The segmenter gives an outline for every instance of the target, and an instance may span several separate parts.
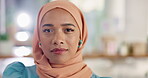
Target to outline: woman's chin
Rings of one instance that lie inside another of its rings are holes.
[[[69,59],[59,58],[58,59],[54,59],[50,60],[50,63],[53,64],[62,64],[66,63]]]

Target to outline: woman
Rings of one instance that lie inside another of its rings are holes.
[[[81,12],[75,5],[70,2],[66,1],[53,1],[43,6],[38,14],[37,27],[35,28],[33,42],[33,54],[35,62],[35,66],[25,67],[23,63],[17,62],[15,62],[9,65],[8,65],[3,74],[3,78],[101,78],[96,75],[92,73],[91,69],[82,61],[82,54],[81,52],[86,42],[87,38],[87,29],[85,21],[83,16]]]

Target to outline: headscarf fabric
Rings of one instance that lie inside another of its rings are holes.
[[[82,57],[82,49],[83,49],[87,39],[88,34],[87,27],[85,22],[84,17],[81,11],[72,3],[68,1],[62,0],[64,1],[61,0],[57,1],[53,1],[46,4],[40,9],[38,16],[37,22],[37,26],[34,31],[33,44],[33,53],[34,61],[37,67],[36,70],[40,78],[90,78],[92,74],[92,72],[88,66],[83,62]],[[45,14],[51,10],[56,9],[56,8],[60,8],[65,10],[70,13],[75,20],[77,24],[80,31],[80,39],[84,42],[81,45],[80,49],[79,47],[74,57],[65,63],[60,65],[52,64],[48,61],[49,59],[45,56],[43,52],[39,46],[40,37],[39,34],[40,25],[43,18]]]

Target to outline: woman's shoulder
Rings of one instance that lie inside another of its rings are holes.
[[[93,73],[91,77],[92,78],[100,78],[100,77]]]
[[[24,64],[20,62],[14,62],[10,64],[5,68],[5,69],[3,73],[3,74],[2,78],[20,78],[24,75],[27,74],[26,71]]]
[[[91,78],[112,78],[110,77],[100,77],[93,73]]]
[[[3,73],[3,74],[2,78],[38,78],[37,74],[36,73],[36,66],[35,65],[33,66],[26,67],[23,63],[19,62],[14,62],[10,64],[9,64],[5,69]]]

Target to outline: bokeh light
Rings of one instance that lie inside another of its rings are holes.
[[[23,13],[19,14],[17,18],[17,22],[20,27],[25,27],[29,26],[30,22],[31,24],[31,19],[29,15],[26,13]]]
[[[15,35],[16,40],[21,41],[27,41],[28,40],[30,36],[29,32],[17,32]]]
[[[31,48],[23,46],[19,46],[21,47],[14,47],[13,50],[13,54],[16,56],[27,56],[31,54]]]

